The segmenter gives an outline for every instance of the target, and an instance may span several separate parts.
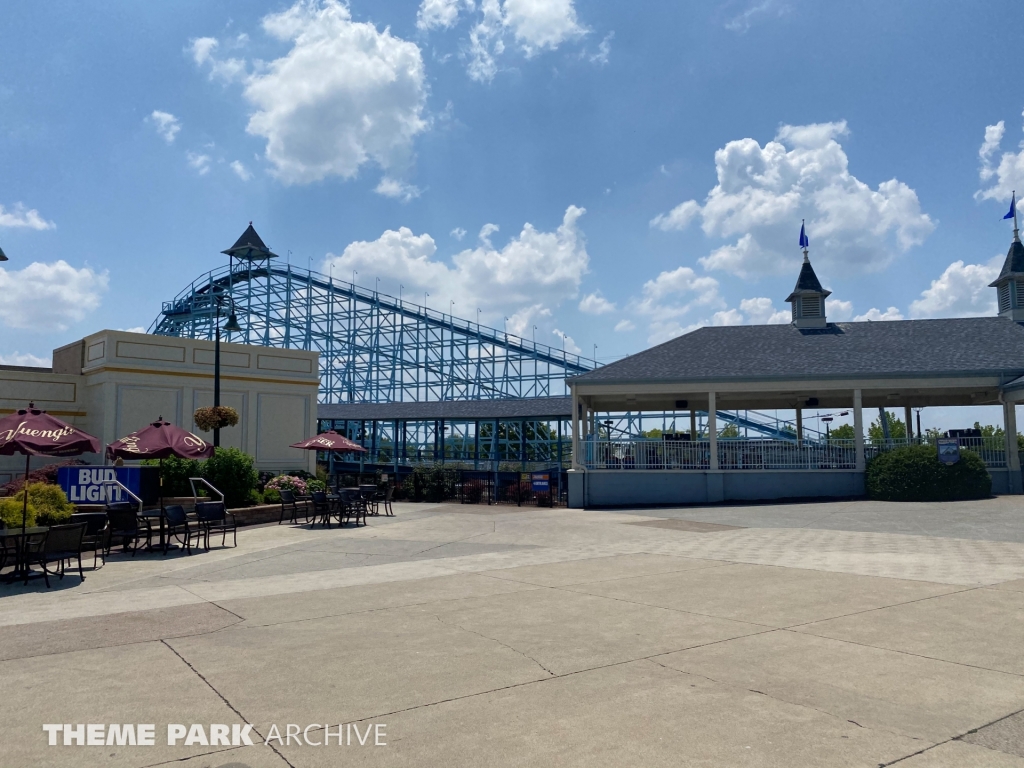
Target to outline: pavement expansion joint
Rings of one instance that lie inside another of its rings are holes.
[[[469,629],[456,623],[446,622],[439,616],[435,614],[434,617],[443,625],[456,627],[456,628],[466,632],[491,641],[520,655],[534,663],[546,672],[553,677],[557,675],[554,672],[546,667],[538,660],[526,653],[497,639]]]

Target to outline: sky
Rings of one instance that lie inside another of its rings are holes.
[[[0,364],[48,365],[51,350],[103,328],[147,329],[170,299],[200,274],[225,263],[222,255],[251,221],[268,245],[287,260],[396,295],[424,297],[429,306],[529,337],[609,362],[706,324],[785,322],[801,256],[797,243],[801,221],[806,221],[812,264],[831,294],[827,316],[835,321],[987,315],[995,312],[994,278],[1009,245],[1013,226],[1002,220],[1013,189],[1024,190],[1024,94],[1012,52],[1021,48],[1014,3],[764,0],[681,3],[580,0],[439,0],[87,2],[7,0],[0,8],[0,245],[10,259],[0,269]]]

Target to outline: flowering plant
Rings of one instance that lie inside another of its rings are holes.
[[[227,406],[216,406],[214,407],[205,407],[197,409],[194,414],[194,420],[197,427],[203,431],[208,431],[237,425],[239,421],[239,416],[236,410]]]
[[[298,477],[287,475],[280,475],[271,479],[265,486],[265,490],[291,490],[300,495],[307,495],[308,489],[307,482]]]

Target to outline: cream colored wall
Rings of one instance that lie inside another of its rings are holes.
[[[214,342],[113,331],[102,331],[54,352],[60,372],[0,370],[0,416],[35,401],[38,406],[100,438],[104,446],[160,417],[212,440],[212,433],[199,432],[192,417],[196,408],[213,404]],[[222,343],[221,403],[237,409],[241,420],[237,426],[221,430],[221,445],[239,448],[254,456],[258,468],[268,470],[315,469],[315,454],[286,447],[315,434],[318,381],[318,356],[316,352]],[[24,457],[0,457],[0,484],[24,469]],[[102,456],[84,455],[83,460],[101,464]],[[34,458],[33,466],[40,466],[46,461]],[[73,374],[80,361],[83,366],[79,375]]]

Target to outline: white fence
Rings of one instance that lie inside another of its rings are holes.
[[[855,441],[851,439],[835,439],[819,442],[804,441],[801,445],[794,441],[763,439],[721,439],[717,441],[719,470],[819,470],[856,468],[856,454]],[[693,441],[667,441],[655,439],[633,439],[629,440],[588,440],[582,446],[584,465],[587,469],[642,470],[706,470],[710,468],[710,444],[707,440]],[[1006,468],[1006,454],[1001,438],[960,438],[961,451],[971,451],[979,454],[987,466],[994,468]],[[880,453],[920,442],[912,438],[875,442],[865,441],[865,459],[869,460]],[[934,441],[925,438],[921,443],[934,445]]]

